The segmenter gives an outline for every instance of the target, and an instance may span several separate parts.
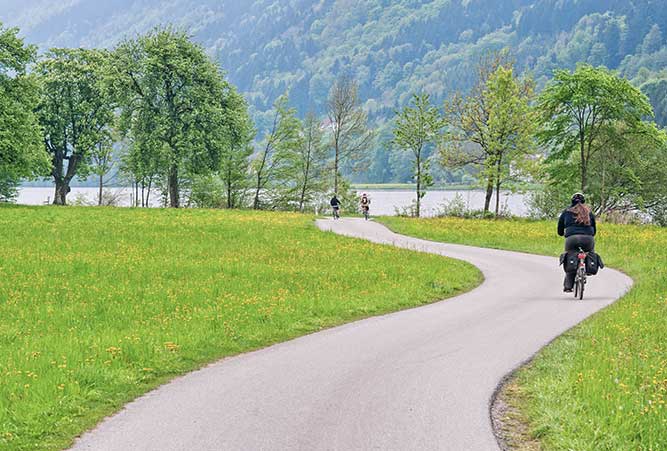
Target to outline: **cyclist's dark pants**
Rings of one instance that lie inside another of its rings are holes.
[[[580,247],[583,251],[588,252],[593,251],[595,246],[595,241],[593,236],[587,235],[573,235],[566,238],[565,245],[565,251],[578,251]],[[567,289],[573,289],[576,275],[576,272],[565,273],[564,288]]]

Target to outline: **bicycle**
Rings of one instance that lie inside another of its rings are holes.
[[[340,219],[340,212],[339,214],[340,207],[336,206],[333,206],[332,209],[333,219],[336,220]]]
[[[574,297],[580,299],[578,300],[583,300],[584,289],[587,282],[586,263],[587,253],[580,248],[577,256],[578,260],[577,272],[576,273],[574,287]]]
[[[369,206],[362,206],[362,210],[365,220],[369,220]]]

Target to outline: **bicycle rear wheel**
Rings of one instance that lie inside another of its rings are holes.
[[[577,298],[580,300],[584,299],[583,298],[585,285],[585,275],[583,278],[582,276],[578,276],[575,285],[575,298]]]

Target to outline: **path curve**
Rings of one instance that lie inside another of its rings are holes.
[[[385,244],[453,257],[473,263],[484,273],[485,282],[469,293],[435,304],[344,325],[236,357],[229,358],[179,378],[134,401],[78,440],[73,449],[102,451],[315,450],[413,450],[489,451],[498,449],[489,417],[489,402],[499,381],[556,336],[617,299],[631,286],[631,279],[619,272],[607,269],[591,280],[585,301],[578,302],[558,291],[563,279],[555,258],[431,242],[392,233],[380,224],[353,219],[317,221],[321,229]]]

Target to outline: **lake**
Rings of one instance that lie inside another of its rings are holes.
[[[479,190],[469,190],[453,191],[436,190],[428,192],[422,200],[422,216],[435,216],[445,203],[450,201],[459,195],[468,209],[482,209],[484,202],[484,192]],[[372,201],[371,210],[371,215],[395,215],[397,209],[409,208],[415,197],[414,191],[402,190],[359,190],[368,194]],[[53,200],[54,189],[50,187],[25,187],[20,189],[17,203],[31,205],[41,205]],[[501,205],[513,214],[519,216],[525,216],[529,213],[526,203],[528,197],[523,194],[504,193],[501,197]],[[97,188],[78,188],[74,187],[68,197],[68,202],[73,203],[78,200],[93,204],[97,198]],[[118,196],[118,206],[131,206],[131,188],[107,188]],[[153,192],[151,202],[152,206],[159,206],[159,199],[157,193]],[[491,206],[495,205],[494,198]]]

